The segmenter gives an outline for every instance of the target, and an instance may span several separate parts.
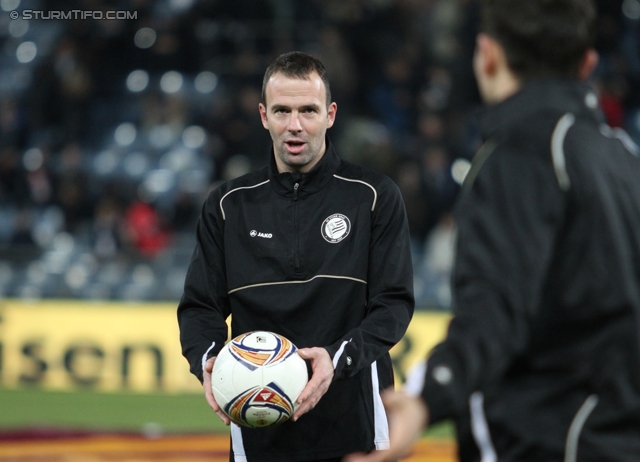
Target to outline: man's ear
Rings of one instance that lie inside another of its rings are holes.
[[[261,118],[262,123],[264,128],[266,129],[270,128],[268,127],[267,112],[266,108],[261,102],[259,105],[259,110]]]
[[[333,126],[335,119],[337,111],[337,105],[335,102],[331,102],[329,106],[327,112],[328,121],[327,128],[331,128]]]
[[[484,33],[480,33],[477,37],[476,42],[475,58],[474,59],[477,68],[476,70],[487,76],[493,76],[498,70],[501,59],[505,59],[504,52],[498,42],[490,36]]]
[[[590,47],[586,52],[579,69],[578,76],[580,80],[584,80],[588,79],[596,67],[599,61],[599,56],[596,50]]]
[[[489,103],[497,102],[501,98],[502,90],[501,78],[508,74],[508,66],[506,62],[506,56],[502,47],[494,38],[484,33],[479,33],[476,38],[476,46],[473,61],[473,67],[479,92],[484,102]]]

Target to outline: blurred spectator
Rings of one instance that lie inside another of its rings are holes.
[[[433,225],[433,219],[435,214],[432,208],[431,198],[424,183],[419,162],[412,160],[407,160],[400,163],[395,176],[395,180],[402,194],[407,212],[408,219],[411,236],[414,259],[422,259],[423,245],[429,230]]]
[[[16,147],[10,146],[0,149],[0,204],[11,205],[21,205],[28,201],[28,187],[24,173],[20,167],[19,158],[19,154]]]
[[[15,146],[19,148],[23,146],[26,141],[26,125],[24,111],[22,111],[17,100],[11,97],[7,97],[0,100],[0,138],[3,147]]]
[[[197,199],[193,194],[183,191],[179,193],[174,206],[171,219],[171,228],[177,231],[190,231],[194,228],[202,205],[195,200]]]
[[[58,121],[62,135],[62,139],[67,142],[84,138],[86,131],[85,121],[87,117],[89,104],[94,85],[90,71],[86,65],[81,59],[77,44],[72,39],[63,39],[59,44],[55,52],[53,65],[55,74],[57,87],[55,101],[56,106],[54,118]]]
[[[449,70],[444,67],[439,66],[435,66],[427,69],[423,85],[420,91],[420,101],[428,112],[436,112],[446,110],[450,103],[450,98],[452,90],[452,79]]]
[[[53,198],[54,187],[53,182],[54,178],[49,169],[49,152],[47,149],[35,148],[31,148],[24,153],[23,158],[23,163],[27,171],[26,177],[29,197],[33,204],[39,206],[43,206],[50,203]]]
[[[394,135],[399,137],[406,136],[411,127],[414,116],[414,109],[415,99],[412,87],[413,70],[410,62],[406,57],[396,56],[384,61],[382,75],[375,85],[371,94],[370,99],[376,118],[382,122]]]
[[[357,71],[351,51],[347,46],[342,34],[338,28],[334,26],[326,26],[320,31],[319,41],[312,53],[325,63],[331,86],[331,91],[333,100],[340,103],[341,117],[345,116],[342,109],[343,105],[347,111],[352,107],[355,88],[357,81]]]
[[[33,213],[28,208],[20,208],[14,217],[13,232],[10,241],[11,244],[24,244],[31,245],[35,244],[32,233],[33,223]]]
[[[237,93],[233,111],[224,123],[223,135],[226,141],[226,151],[228,156],[243,155],[249,160],[252,170],[265,166],[268,159],[267,152],[270,145],[268,132],[262,125],[259,115],[258,108],[261,98],[260,91],[254,86],[241,86]]]
[[[79,144],[74,142],[64,146],[60,154],[60,159],[58,165],[56,202],[61,208],[65,217],[65,227],[68,232],[77,232],[81,226],[89,222],[93,213],[93,203],[89,188],[88,176],[82,165],[83,158],[82,151]]]
[[[441,213],[451,209],[457,193],[458,186],[451,174],[451,161],[445,148],[439,145],[435,145],[424,149],[422,156],[423,180],[433,201],[436,205],[436,222]]]
[[[611,77],[601,82],[599,86],[600,100],[603,111],[609,126],[621,128],[625,125],[624,117],[625,119],[623,103],[626,91],[626,82],[620,77]]]
[[[98,203],[95,209],[93,221],[92,236],[92,244],[93,252],[99,257],[105,259],[110,259],[116,256],[122,247],[122,237],[124,233],[125,225],[122,215],[122,211],[116,199],[110,196],[104,196]]]
[[[441,144],[444,140],[445,135],[442,118],[438,114],[431,112],[422,113],[418,119],[417,130],[419,138],[418,143],[418,148],[423,148]]]
[[[125,217],[128,235],[138,252],[145,257],[154,257],[167,248],[170,243],[170,234],[157,211],[150,204],[140,201],[136,201],[130,205],[126,211]]]

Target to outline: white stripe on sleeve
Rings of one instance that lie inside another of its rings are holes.
[[[334,371],[337,366],[337,364],[340,358],[344,351],[344,349],[346,345],[348,342],[347,341],[343,341],[343,342],[338,350],[334,356],[333,361],[333,363]]]
[[[208,353],[215,347],[216,343],[215,340],[208,349],[207,349],[202,357],[202,370],[204,374]]]
[[[484,394],[476,390],[471,396],[469,400],[471,419],[472,432],[477,445],[480,451],[481,457],[480,462],[497,462],[498,460],[496,452],[492,443],[487,420],[484,411]]]

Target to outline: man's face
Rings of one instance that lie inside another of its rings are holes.
[[[276,164],[279,172],[309,172],[323,156],[326,148],[325,141],[325,131],[333,125],[338,105],[331,103],[327,108],[324,83],[317,73],[313,72],[307,79],[289,78],[280,73],[275,73],[268,81],[265,91],[266,106],[260,103],[259,109],[263,125],[269,131],[273,141]]]

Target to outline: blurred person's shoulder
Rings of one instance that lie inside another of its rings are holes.
[[[526,147],[537,142],[544,143],[545,151],[552,148],[549,138],[564,139],[566,132],[576,123],[595,132],[599,131],[597,104],[597,98],[590,86],[579,82],[547,79],[527,84],[523,90],[510,101],[503,105],[502,112],[497,118],[507,129],[503,131],[505,137],[520,142],[522,146]]]

